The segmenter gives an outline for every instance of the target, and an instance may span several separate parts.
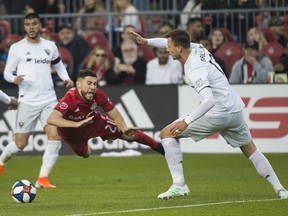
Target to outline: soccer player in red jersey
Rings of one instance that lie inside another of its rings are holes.
[[[105,92],[97,88],[97,79],[96,75],[93,71],[86,69],[80,71],[77,77],[76,88],[70,89],[55,107],[53,111],[47,120],[48,124],[58,127],[58,132],[62,139],[64,141],[71,147],[76,154],[85,158],[90,156],[91,151],[87,143],[90,138],[96,137],[100,137],[104,140],[110,139],[114,140],[118,138],[130,142],[135,141],[148,146],[163,155],[164,155],[164,150],[161,144],[145,134],[139,129],[127,127],[127,126],[121,114],[109,99]],[[107,114],[107,116],[95,110],[99,105]]]

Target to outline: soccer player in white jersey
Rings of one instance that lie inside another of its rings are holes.
[[[17,99],[15,97],[11,96],[9,96],[1,90],[0,91],[0,101],[6,104],[7,104],[9,109],[17,109],[18,105]]]
[[[244,155],[251,160],[258,173],[269,182],[279,197],[283,199],[288,199],[288,192],[281,184],[278,178],[266,157],[257,149],[252,140],[249,129],[243,117],[242,112],[244,105],[239,95],[236,94],[230,86],[222,70],[216,62],[211,54],[200,44],[194,43],[190,43],[190,36],[185,30],[177,29],[167,33],[166,38],[145,39],[135,32],[132,32],[138,43],[159,47],[166,47],[173,59],[178,59],[184,63],[184,71],[190,86],[195,89],[200,97],[201,102],[197,108],[185,117],[176,120],[172,123],[168,125],[162,130],[160,135],[162,144],[165,151],[165,156],[173,181],[173,183],[169,190],[159,195],[158,198],[163,199],[168,199],[173,197],[187,195],[190,191],[184,180],[182,164],[182,153],[177,139],[185,137],[190,137],[195,141],[201,140],[215,133],[219,132],[226,142],[235,148],[239,147]]]
[[[6,146],[0,157],[0,176],[6,164],[9,159],[18,152],[22,150],[27,146],[30,133],[34,131],[36,124],[39,119],[48,138],[47,145],[43,157],[43,161],[36,184],[37,187],[53,188],[57,187],[48,181],[48,176],[54,165],[58,157],[58,153],[61,147],[61,141],[58,135],[56,126],[46,125],[46,121],[57,101],[52,79],[51,74],[51,63],[57,71],[58,76],[66,83],[66,87],[71,87],[75,85],[69,77],[64,65],[59,55],[58,50],[54,42],[44,39],[40,37],[40,32],[42,28],[39,15],[35,13],[26,14],[24,21],[24,28],[26,33],[26,37],[20,41],[12,45],[9,51],[7,63],[4,70],[4,77],[6,81],[17,84],[19,88],[18,101],[19,101],[17,114],[15,134],[15,140]]]

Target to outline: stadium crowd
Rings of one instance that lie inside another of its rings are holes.
[[[72,80],[76,81],[77,73],[80,69],[89,68],[97,74],[101,85],[134,84],[186,84],[185,77],[179,80],[178,75],[170,72],[164,68],[178,68],[183,75],[183,68],[179,67],[179,62],[166,57],[166,51],[136,44],[129,34],[131,30],[148,37],[164,37],[169,30],[177,28],[185,28],[191,36],[191,42],[200,43],[209,50],[223,70],[230,83],[288,83],[288,46],[287,37],[288,33],[286,23],[288,16],[283,12],[278,12],[272,9],[288,6],[287,0],[275,1],[257,0],[253,1],[241,0],[210,0],[183,0],[178,6],[178,13],[170,16],[153,15],[149,16],[154,26],[148,25],[148,21],[141,12],[157,10],[158,5],[162,5],[163,10],[171,10],[175,8],[165,1],[151,0],[146,4],[136,0],[115,0],[111,1],[93,0],[74,1],[62,0],[48,0],[39,5],[39,1],[31,0],[24,1],[16,7],[12,7],[15,1],[10,0],[9,4],[5,0],[0,3],[1,14],[26,14],[32,12],[47,14],[73,14],[73,17],[68,15],[62,18],[43,20],[42,38],[54,41]],[[0,52],[0,86],[12,86],[3,79],[3,72],[9,49],[12,44],[22,39],[25,35],[16,28],[17,19],[5,19],[1,15],[0,26],[1,39]],[[53,68],[51,68],[54,84],[58,86],[65,85],[58,77]],[[223,12],[228,9],[245,11],[232,14]],[[222,13],[205,13],[210,11],[220,10]],[[106,16],[108,12],[112,12],[112,16]],[[112,44],[108,42],[112,39]]]

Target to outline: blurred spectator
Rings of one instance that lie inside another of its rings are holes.
[[[198,43],[199,39],[202,38],[203,30],[203,24],[201,18],[190,18],[187,23],[186,28],[187,26],[187,32],[189,33],[191,40],[191,42],[196,43]]]
[[[182,84],[183,80],[183,68],[181,63],[177,60],[173,60],[173,59],[169,54],[166,49],[167,48],[155,48],[155,53],[157,57],[147,62],[147,70],[145,84],[149,85],[158,84]]]
[[[136,28],[132,25],[127,25],[125,26],[124,26],[123,30],[120,35],[120,42],[118,46],[114,45],[112,51],[114,54],[114,56],[120,58],[118,59],[122,59],[121,43],[126,40],[135,40],[135,37],[132,36],[130,32],[132,31],[136,31]]]
[[[284,53],[281,57],[279,62],[274,65],[273,70],[277,74],[283,73],[287,74],[288,77],[288,43],[287,43],[283,50],[284,52]]]
[[[160,24],[158,29],[157,36],[160,37],[165,37],[165,36],[169,31],[173,29],[173,28],[170,24],[163,22],[165,23]]]
[[[241,10],[244,12],[235,13],[237,14],[232,14],[230,17],[230,21],[227,29],[231,29],[235,30],[233,32],[237,38],[238,43],[239,42],[243,42],[246,40],[247,30],[245,29],[251,29],[254,25],[254,16],[257,15],[252,12],[245,12],[245,9],[254,9],[259,8],[255,3],[255,1],[249,0],[234,0],[229,8],[234,9]]]
[[[74,68],[73,67],[73,72],[70,77],[75,82],[76,82],[78,70],[79,70],[80,65],[89,53],[90,51],[89,45],[87,43],[83,38],[75,34],[75,33],[71,24],[69,23],[60,26],[58,33],[59,35],[59,46],[62,47],[60,46],[67,48],[70,52],[73,58]]]
[[[233,65],[231,73],[229,80],[230,83],[235,84],[261,83],[268,83],[268,72],[272,71],[273,70],[273,66],[271,61],[268,57],[263,55],[259,53],[259,46],[257,42],[252,40],[248,40],[245,42],[244,49],[244,57],[239,60]]]
[[[186,4],[182,11],[183,12],[180,16],[180,27],[185,28],[189,19],[192,18],[199,17],[197,18],[202,18],[202,14],[200,13],[198,13],[202,11],[202,8],[201,10],[203,0],[188,0]]]
[[[0,66],[1,80],[3,77],[3,72],[6,64],[8,53],[12,44],[13,44],[18,41],[16,41],[12,38],[5,38],[2,43],[1,45],[0,54]]]
[[[111,66],[108,58],[108,54],[104,47],[96,46],[88,57],[87,63],[84,66],[84,68],[90,69],[95,72],[95,73],[97,76],[97,81],[99,86],[103,86],[106,85],[106,81],[104,78],[107,70],[110,69]]]
[[[113,69],[112,70],[108,70],[106,73],[105,79],[106,79],[108,85],[111,84],[127,84],[140,83],[144,84],[145,83],[146,73],[147,62],[138,56],[137,49],[137,45],[135,41],[133,40],[126,40],[122,42],[121,47],[122,55],[123,59],[121,60],[119,59],[115,60],[116,62]]]
[[[218,57],[212,54],[212,49],[213,51],[212,45],[212,41],[208,38],[203,38],[199,40],[199,43],[203,45],[213,56],[215,60],[219,65],[222,69],[227,78],[229,78],[229,77],[226,71],[226,67],[224,61]]]
[[[216,28],[211,31],[209,36],[207,37],[211,40],[212,44],[212,48],[211,53],[214,54],[220,46],[226,42],[227,42],[227,40],[226,36],[223,31],[219,28]]]
[[[138,10],[132,5],[130,0],[114,0],[114,12],[119,13],[120,13],[120,15],[114,17],[114,31],[118,31],[122,32],[125,25],[131,25],[135,27],[137,32],[142,32],[141,25],[138,15],[132,14],[138,12]]]
[[[54,39],[53,39],[51,30],[47,28],[42,28],[41,33],[41,37],[47,40],[54,41]]]
[[[287,42],[287,38],[284,36],[285,32],[285,22],[279,17],[272,17],[269,21],[268,25],[270,30],[272,31],[274,35],[278,42],[279,43],[284,47],[286,47]]]
[[[265,46],[267,45],[267,41],[264,36],[264,35],[259,28],[254,27],[250,29],[249,30],[247,34],[247,40],[253,40],[257,42],[259,46],[259,51]]]
[[[90,33],[96,31],[105,32],[107,21],[107,20],[105,15],[101,16],[93,16],[93,14],[101,13],[105,13],[106,11],[103,6],[101,0],[84,0],[84,4],[82,8],[78,11],[78,16],[75,22],[75,28],[77,32],[77,34],[81,35],[85,38]],[[81,16],[87,14],[85,15],[89,14],[92,16]]]

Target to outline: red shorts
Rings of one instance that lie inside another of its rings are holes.
[[[77,128],[58,128],[58,132],[64,142],[66,142],[73,150],[76,154],[80,156],[84,156],[88,154],[88,140],[95,137],[101,137],[102,141],[103,140],[111,139],[114,140],[121,137],[123,133],[120,130],[110,118],[102,114],[98,113],[94,118],[92,124],[85,127]]]

